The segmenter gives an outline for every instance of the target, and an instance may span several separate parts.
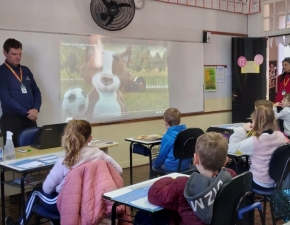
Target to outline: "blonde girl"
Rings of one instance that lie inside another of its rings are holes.
[[[229,143],[229,153],[235,153],[238,151],[250,156],[251,161],[250,170],[253,174],[253,188],[266,189],[273,188],[275,184],[268,174],[269,163],[271,156],[275,149],[287,143],[282,132],[276,130],[276,124],[273,110],[269,108],[263,106],[259,106],[252,112],[251,116],[253,123],[247,123],[242,127],[236,128],[230,138]],[[256,136],[247,137],[247,132],[252,129]]]
[[[72,169],[85,163],[94,161],[99,160],[104,160],[111,164],[119,173],[122,173],[122,169],[118,163],[108,155],[96,147],[89,147],[88,145],[92,138],[91,134],[92,130],[90,123],[84,120],[71,120],[67,125],[64,132],[62,139],[62,148],[65,152],[65,156],[59,158],[54,166],[46,178],[43,184],[42,188],[38,188],[33,191],[31,196],[28,201],[26,207],[26,220],[28,221],[32,215],[32,209],[35,204],[40,200],[43,206],[47,208],[48,210],[58,212],[56,202],[57,204],[57,197],[64,183],[66,174]],[[20,218],[19,222],[14,222],[10,216],[5,219],[5,224],[8,225],[23,224],[23,220],[24,219]]]

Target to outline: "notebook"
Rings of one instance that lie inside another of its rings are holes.
[[[49,148],[60,147],[61,145],[61,139],[66,123],[63,123],[59,124],[45,125],[40,128],[36,134],[32,145],[30,146],[37,149],[45,149]]]

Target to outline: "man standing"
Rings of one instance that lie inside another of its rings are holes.
[[[3,52],[6,58],[5,62],[0,67],[0,100],[3,114],[2,114],[0,123],[1,129],[4,139],[4,145],[6,142],[6,131],[11,131],[13,134],[13,141],[15,148],[17,145],[17,139],[20,132],[27,128],[37,126],[36,123],[41,104],[41,94],[31,72],[27,67],[20,65],[22,53],[22,43],[14,39],[7,39],[3,46]]]

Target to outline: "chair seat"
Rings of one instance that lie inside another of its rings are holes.
[[[161,168],[156,168],[152,167],[152,171],[155,172],[163,174],[169,174],[174,172],[178,172],[176,171],[168,171]],[[197,170],[195,165],[191,165],[191,167],[185,170],[178,171],[180,172],[178,173],[186,174],[190,174]]]
[[[270,196],[274,193],[275,189],[273,188],[274,189],[266,190],[252,189],[253,193],[265,196]]]
[[[54,212],[49,210],[42,205],[40,204],[37,205],[33,207],[33,212],[38,215],[49,220],[60,220],[60,214],[58,212]]]

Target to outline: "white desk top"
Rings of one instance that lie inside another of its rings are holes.
[[[284,224],[282,225],[290,225],[290,221]]]
[[[41,150],[33,148],[30,146],[22,146],[24,147],[19,147],[15,148],[15,152],[16,158],[12,160],[1,161],[0,163],[0,167],[4,167],[8,168],[21,172],[25,171],[27,169],[22,169],[18,167],[9,164],[11,164],[16,163],[21,161],[26,160],[36,159],[42,157],[49,156],[53,155],[58,157],[63,156],[64,156],[64,151],[62,151],[61,147],[52,148],[48,149],[43,149]],[[96,140],[96,143],[92,142],[91,146],[96,146],[101,149],[112,147],[118,145],[118,143],[116,142],[104,140]],[[29,152],[21,153],[16,150],[20,149],[29,150]],[[50,163],[52,164],[51,165],[55,165],[55,161]],[[42,165],[45,166],[49,165],[51,164],[45,164],[47,165]]]
[[[152,141],[140,140],[136,139],[133,137],[131,138],[125,138],[126,141],[139,143],[142,144],[150,145],[151,144],[156,144],[161,143],[161,139],[159,139]]]
[[[166,177],[170,177],[175,178],[179,176],[190,176],[185,174],[177,173],[172,173],[167,175],[156,178],[132,185],[113,191],[109,192],[103,194],[104,197],[111,200],[133,206],[140,209],[146,210],[152,212],[161,210],[162,208],[158,206],[152,205],[154,204],[149,203],[147,196],[148,186],[151,186],[153,183],[161,178]],[[142,189],[144,189],[145,196],[144,194],[142,195],[138,194],[135,199],[130,200],[127,199],[123,201],[117,198],[122,196],[134,191],[138,191],[142,192]]]
[[[226,124],[218,125],[213,125],[209,127],[213,127],[220,128],[229,129],[233,130],[235,128],[243,126],[245,123],[243,122],[239,123]]]

